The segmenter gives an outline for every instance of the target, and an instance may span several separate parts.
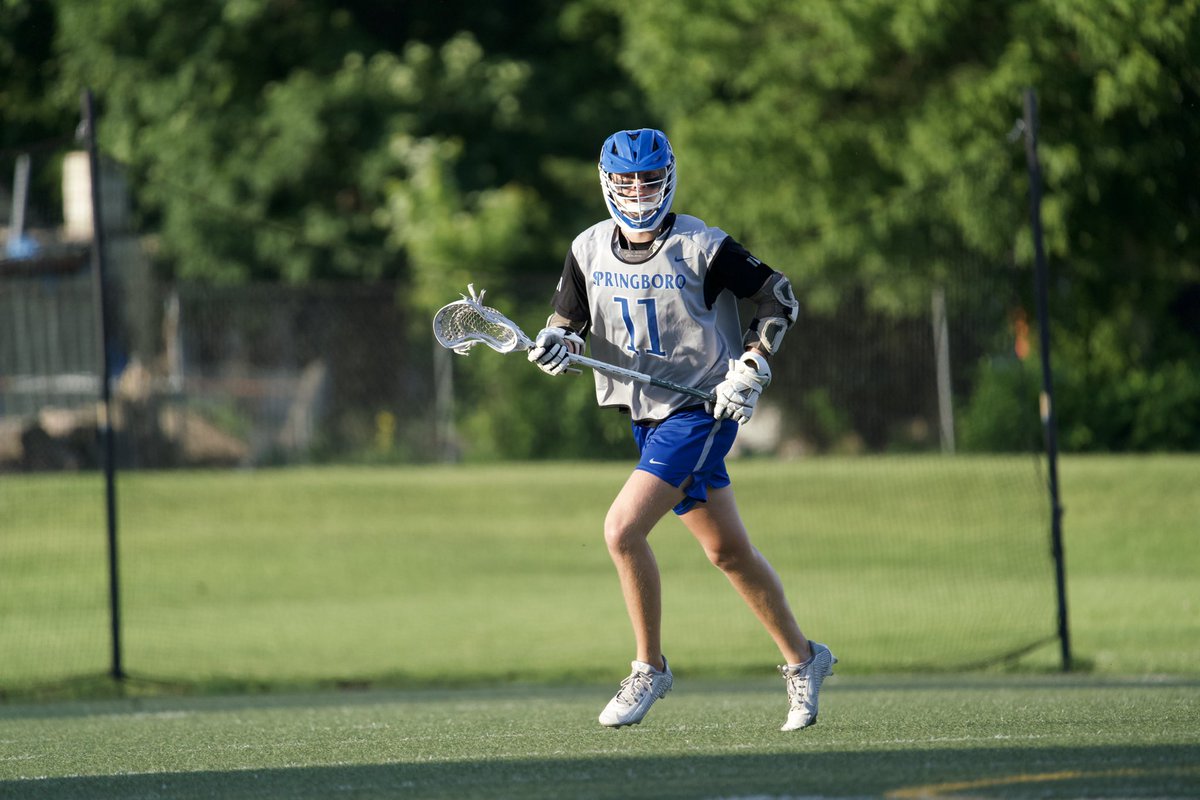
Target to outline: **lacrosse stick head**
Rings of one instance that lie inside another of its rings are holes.
[[[443,306],[435,315],[433,322],[434,335],[439,344],[461,355],[467,355],[473,346],[483,344],[498,352],[507,353],[532,347],[533,343],[516,324],[495,309],[483,305],[484,289],[477,294],[472,283],[468,287],[469,295],[462,295],[462,299]]]

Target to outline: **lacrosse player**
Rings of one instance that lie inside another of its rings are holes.
[[[779,669],[785,680],[790,704],[784,731],[806,728],[817,721],[820,685],[837,660],[825,645],[807,640],[791,612],[778,574],[752,544],[736,506],[724,460],[741,424],[750,420],[761,392],[771,383],[770,360],[797,319],[799,307],[787,278],[756,258],[730,236],[696,218],[670,212],[676,187],[676,161],[669,141],[660,130],[642,129],[616,132],[603,143],[598,167],[602,191],[610,218],[589,228],[574,239],[553,299],[553,312],[527,357],[545,372],[559,376],[570,368],[568,357],[590,343],[592,357],[715,393],[715,400],[708,404],[672,390],[595,372],[597,402],[629,414],[641,459],[612,504],[604,524],[606,544],[615,565],[635,635],[637,652],[629,675],[598,718],[602,726],[617,727],[639,723],[655,701],[671,689],[673,677],[661,646],[661,576],[647,536],[667,511],[673,511],[702,546],[712,563],[721,569],[776,642],[786,663]],[[740,297],[758,305],[748,329],[741,326],[736,308]]]

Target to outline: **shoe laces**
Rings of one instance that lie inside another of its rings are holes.
[[[618,693],[618,699],[626,704],[631,705],[638,703],[645,694],[653,689],[653,676],[647,672],[635,671],[621,682],[621,688]]]
[[[789,672],[786,667],[780,667],[785,679],[790,703],[794,707],[801,707],[808,701],[809,687],[809,680],[811,676],[811,669],[806,667],[794,672]]]

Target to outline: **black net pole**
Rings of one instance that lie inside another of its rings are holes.
[[[120,591],[118,565],[116,500],[115,484],[116,472],[114,438],[111,419],[110,356],[110,311],[107,293],[105,231],[102,223],[99,150],[97,144],[94,99],[90,89],[85,89],[82,96],[83,128],[81,132],[86,141],[90,167],[90,185],[93,230],[92,269],[94,293],[97,305],[97,335],[100,351],[100,403],[98,423],[105,481],[111,635],[111,677],[119,681],[125,677],[122,661]]]
[[[1058,609],[1058,636],[1060,641],[1062,670],[1070,671],[1072,663],[1065,582],[1064,552],[1062,538],[1062,508],[1060,502],[1057,463],[1057,443],[1052,374],[1050,358],[1050,329],[1048,313],[1048,281],[1041,220],[1041,176],[1037,150],[1038,117],[1035,91],[1027,88],[1024,98],[1024,126],[1026,157],[1030,179],[1030,212],[1035,258],[1035,293],[1039,326],[1039,335],[1043,388],[1040,399],[1040,409],[1048,467],[1051,514],[1051,544],[1055,568]]]

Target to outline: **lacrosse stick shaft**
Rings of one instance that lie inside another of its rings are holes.
[[[715,394],[697,388],[679,384],[630,369],[618,366],[577,354],[571,354],[568,359],[574,364],[578,364],[606,374],[623,377],[681,393],[709,402],[715,401]]]
[[[463,355],[474,345],[482,343],[501,353],[509,353],[519,348],[528,351],[536,345],[516,324],[495,309],[482,305],[483,291],[476,294],[472,283],[468,288],[469,295],[463,295],[461,300],[446,305],[435,314],[433,325],[434,335],[440,345]],[[630,369],[600,361],[578,354],[570,354],[570,363],[589,367],[603,373],[650,384],[710,402],[716,400],[713,393],[665,380]]]

